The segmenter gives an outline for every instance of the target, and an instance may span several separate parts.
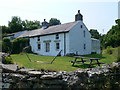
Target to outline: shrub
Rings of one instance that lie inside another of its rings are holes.
[[[12,53],[17,54],[21,52],[22,52],[23,48],[27,46],[28,46],[29,40],[30,39],[22,38],[18,38],[13,40],[13,44]]]
[[[96,52],[92,52],[91,54],[98,54]]]
[[[108,54],[112,54],[113,52],[111,47],[107,47],[106,52]]]
[[[5,38],[7,37],[3,38],[2,45],[2,51],[7,53],[10,52],[11,52],[12,47],[12,43],[9,38]]]
[[[118,50],[117,58],[117,62],[120,62],[120,47],[118,47],[117,52]]]
[[[9,57],[5,57],[5,60],[1,63],[8,64],[13,64],[13,60]]]
[[[69,53],[65,55],[71,57],[77,55],[73,53]]]

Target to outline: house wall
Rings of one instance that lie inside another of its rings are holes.
[[[93,52],[97,52],[95,53],[100,54],[100,40],[95,39],[91,38],[91,48],[92,46],[91,51]]]
[[[30,38],[30,44],[32,48],[32,50],[33,52],[38,54],[41,55],[56,56],[60,51],[61,50],[62,50],[61,55],[64,56],[66,52],[69,52],[68,49],[67,45],[68,46],[69,46],[68,43],[69,45],[68,40],[69,42],[68,38],[68,34],[67,33],[63,34],[65,33],[61,33],[60,35],[59,33],[59,39],[56,39],[56,34],[44,36],[40,36],[40,41],[39,42],[37,41],[38,37]],[[45,46],[45,41],[51,41],[49,42],[50,44],[50,51],[48,52],[45,51],[46,45]],[[58,50],[56,50],[56,42],[59,42],[60,44],[60,49]],[[40,43],[41,44],[41,48],[39,51],[37,44]],[[66,46],[66,51],[65,49]],[[67,40],[64,40],[65,39]]]
[[[69,35],[69,40],[70,38],[69,45],[69,52],[72,53],[79,54],[80,55],[91,54],[91,35],[86,27],[82,21],[77,21],[78,23],[70,30]],[[84,48],[84,43],[86,46],[85,50]],[[84,35],[84,30],[85,32],[85,38]],[[82,29],[81,27],[82,24]]]

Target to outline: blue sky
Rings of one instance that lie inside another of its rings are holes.
[[[8,23],[8,21],[10,21],[12,16],[19,16],[23,20],[27,19],[28,20],[37,20],[41,22],[44,20],[42,19],[46,19],[46,21],[49,21],[51,17],[52,18],[56,18],[60,20],[62,24],[64,23],[73,22],[74,20],[74,15],[78,13],[77,12],[79,9],[80,11],[83,16],[83,21],[89,29],[96,29],[101,33],[107,33],[111,26],[115,24],[115,21],[118,17],[118,0],[101,0],[97,2],[96,2],[93,0],[88,2],[88,0],[81,1],[79,0],[42,0],[0,0],[0,12],[1,10],[0,19],[0,25],[7,25]]]

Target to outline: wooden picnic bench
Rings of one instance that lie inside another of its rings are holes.
[[[100,64],[105,64],[102,62],[100,62],[98,61],[102,59],[98,58],[94,58],[86,57],[76,56],[72,56],[76,59],[72,60],[71,59],[71,63],[74,63],[72,65],[73,67],[75,63],[81,64],[84,65],[89,65],[90,68],[91,66],[92,65],[96,65],[100,66]],[[78,61],[78,59],[79,59],[79,60]],[[95,62],[94,63],[94,61],[95,61]],[[87,62],[89,63],[86,63]]]

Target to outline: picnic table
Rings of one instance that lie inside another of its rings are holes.
[[[92,65],[96,65],[100,66],[100,64],[105,64],[102,62],[100,62],[98,61],[102,59],[98,58],[94,58],[86,57],[77,56],[73,56],[75,59],[70,62],[74,64],[72,64],[73,67],[75,63],[76,63],[84,65],[89,65],[90,68],[91,66]],[[86,64],[86,62],[87,62],[87,63]]]

